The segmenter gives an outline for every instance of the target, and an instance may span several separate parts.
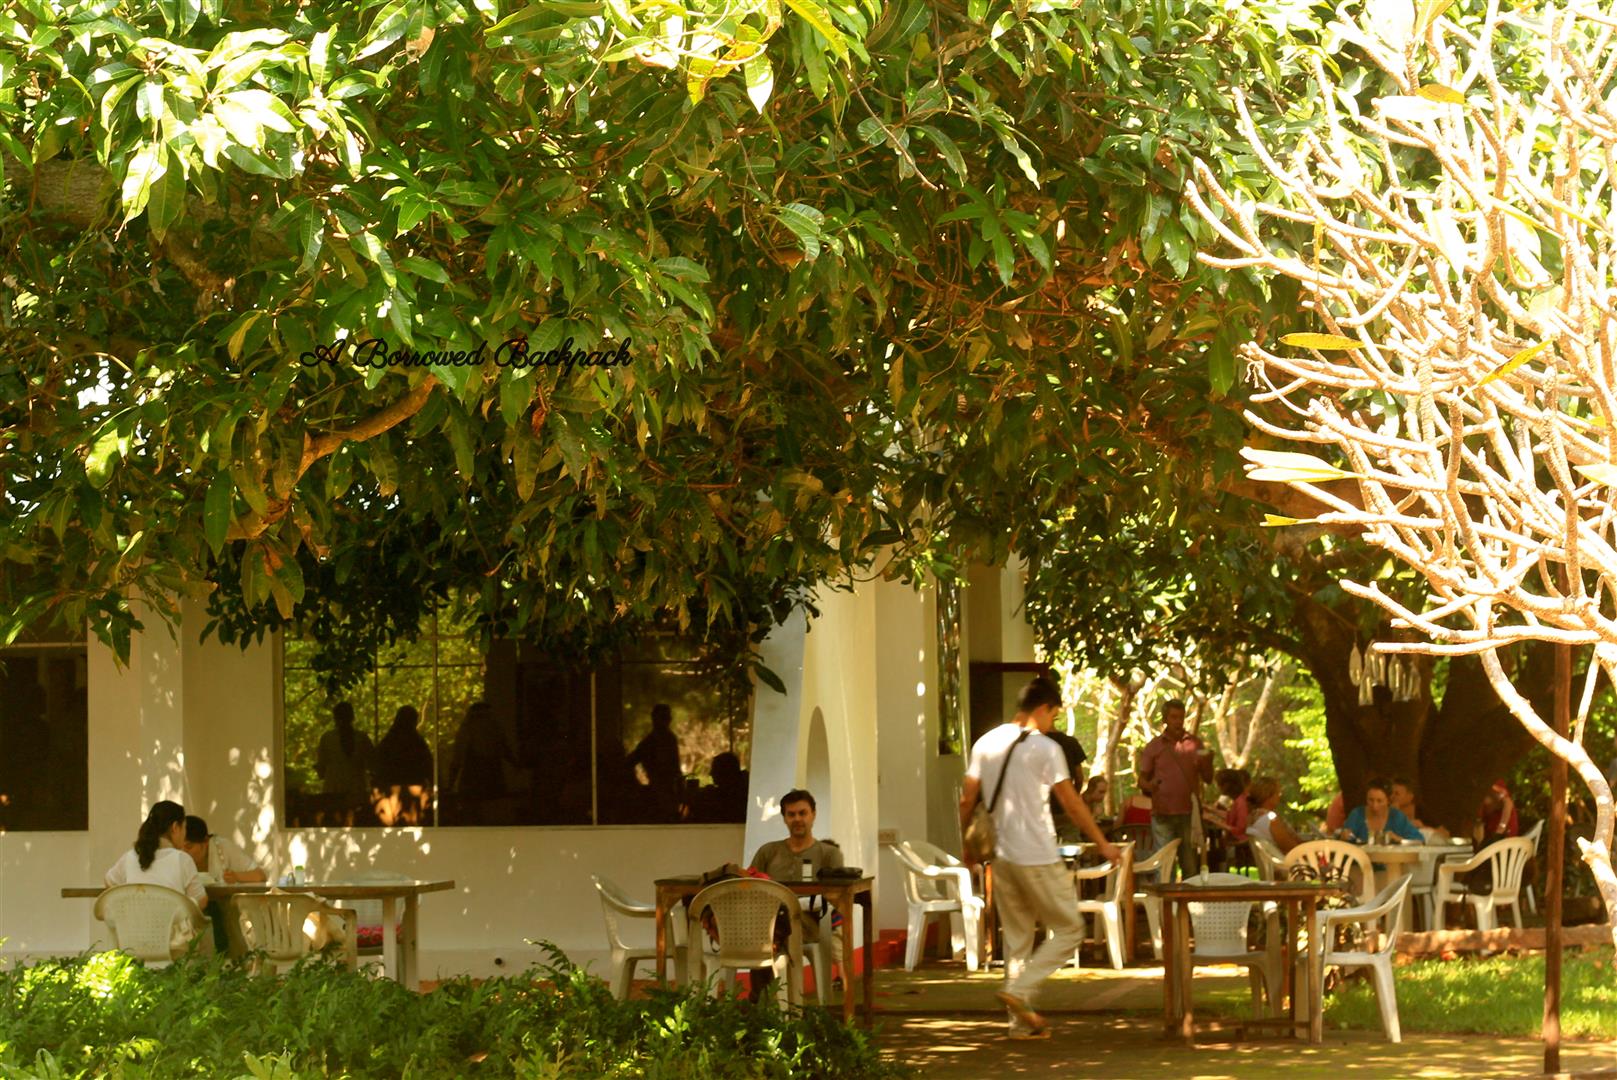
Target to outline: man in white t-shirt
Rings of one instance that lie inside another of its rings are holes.
[[[1030,1004],[1034,990],[1072,955],[1082,938],[1083,924],[1076,908],[1076,891],[1072,877],[1061,860],[1051,808],[1052,794],[1072,820],[1097,844],[1101,858],[1117,861],[1121,851],[1107,841],[1071,782],[1063,752],[1055,741],[1046,737],[1062,704],[1059,690],[1047,679],[1035,678],[1019,692],[1016,718],[984,734],[973,746],[959,804],[963,834],[979,799],[988,804],[995,827],[994,889],[1004,935],[1006,984],[999,996],[1009,1012],[1011,1039],[1048,1037],[1048,1025]],[[1049,934],[1035,951],[1033,947],[1035,929],[1041,923]]]

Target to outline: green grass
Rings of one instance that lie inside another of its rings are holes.
[[[1401,1028],[1406,1033],[1491,1034],[1505,1036],[1539,1036],[1544,1002],[1545,959],[1542,953],[1517,956],[1421,960],[1394,969]],[[1568,1037],[1617,1037],[1617,972],[1612,948],[1567,952],[1563,959],[1561,1013],[1562,1033]],[[1368,978],[1355,978],[1326,1000],[1326,1023],[1331,1027],[1380,1030],[1380,1021],[1373,986]]]

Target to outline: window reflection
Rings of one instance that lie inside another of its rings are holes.
[[[291,638],[284,643],[283,692],[287,824],[291,826],[440,825],[471,826],[710,823],[744,821],[750,736],[751,681],[734,655],[716,655],[674,635],[656,635],[591,667],[562,664],[552,655],[510,642],[497,642],[485,655],[446,617],[420,640],[386,649],[372,675],[343,699],[353,718],[353,738],[341,734],[343,704],[325,699],[311,665],[312,645]]]

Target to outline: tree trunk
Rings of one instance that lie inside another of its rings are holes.
[[[1303,660],[1320,686],[1326,711],[1326,732],[1347,809],[1362,804],[1369,779],[1402,777],[1414,781],[1418,808],[1426,825],[1442,825],[1456,835],[1468,835],[1482,796],[1494,781],[1507,774],[1534,741],[1493,690],[1480,663],[1474,657],[1455,658],[1449,662],[1447,688],[1440,708],[1431,699],[1432,661],[1419,658],[1419,692],[1413,701],[1392,702],[1380,691],[1381,704],[1359,705],[1359,690],[1349,677],[1349,656],[1357,643],[1357,628],[1338,613],[1313,600],[1303,600],[1297,608]],[[1553,686],[1553,653],[1548,647],[1530,647],[1516,681],[1525,696],[1546,706]]]
[[[1107,805],[1108,810],[1115,813],[1122,801],[1118,794],[1115,779],[1118,752],[1123,732],[1135,698],[1141,686],[1141,680],[1133,678],[1126,681],[1114,678],[1109,681],[1119,695],[1117,709],[1098,729],[1097,738],[1096,757],[1102,768],[1108,786]]]

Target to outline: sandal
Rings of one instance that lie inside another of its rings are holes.
[[[1009,1010],[1012,1014],[1028,1028],[1028,1034],[1023,1037],[1036,1038],[1048,1034],[1048,1026],[1043,1017],[1031,1008],[1027,1001],[1008,992],[1000,992],[995,995]]]

